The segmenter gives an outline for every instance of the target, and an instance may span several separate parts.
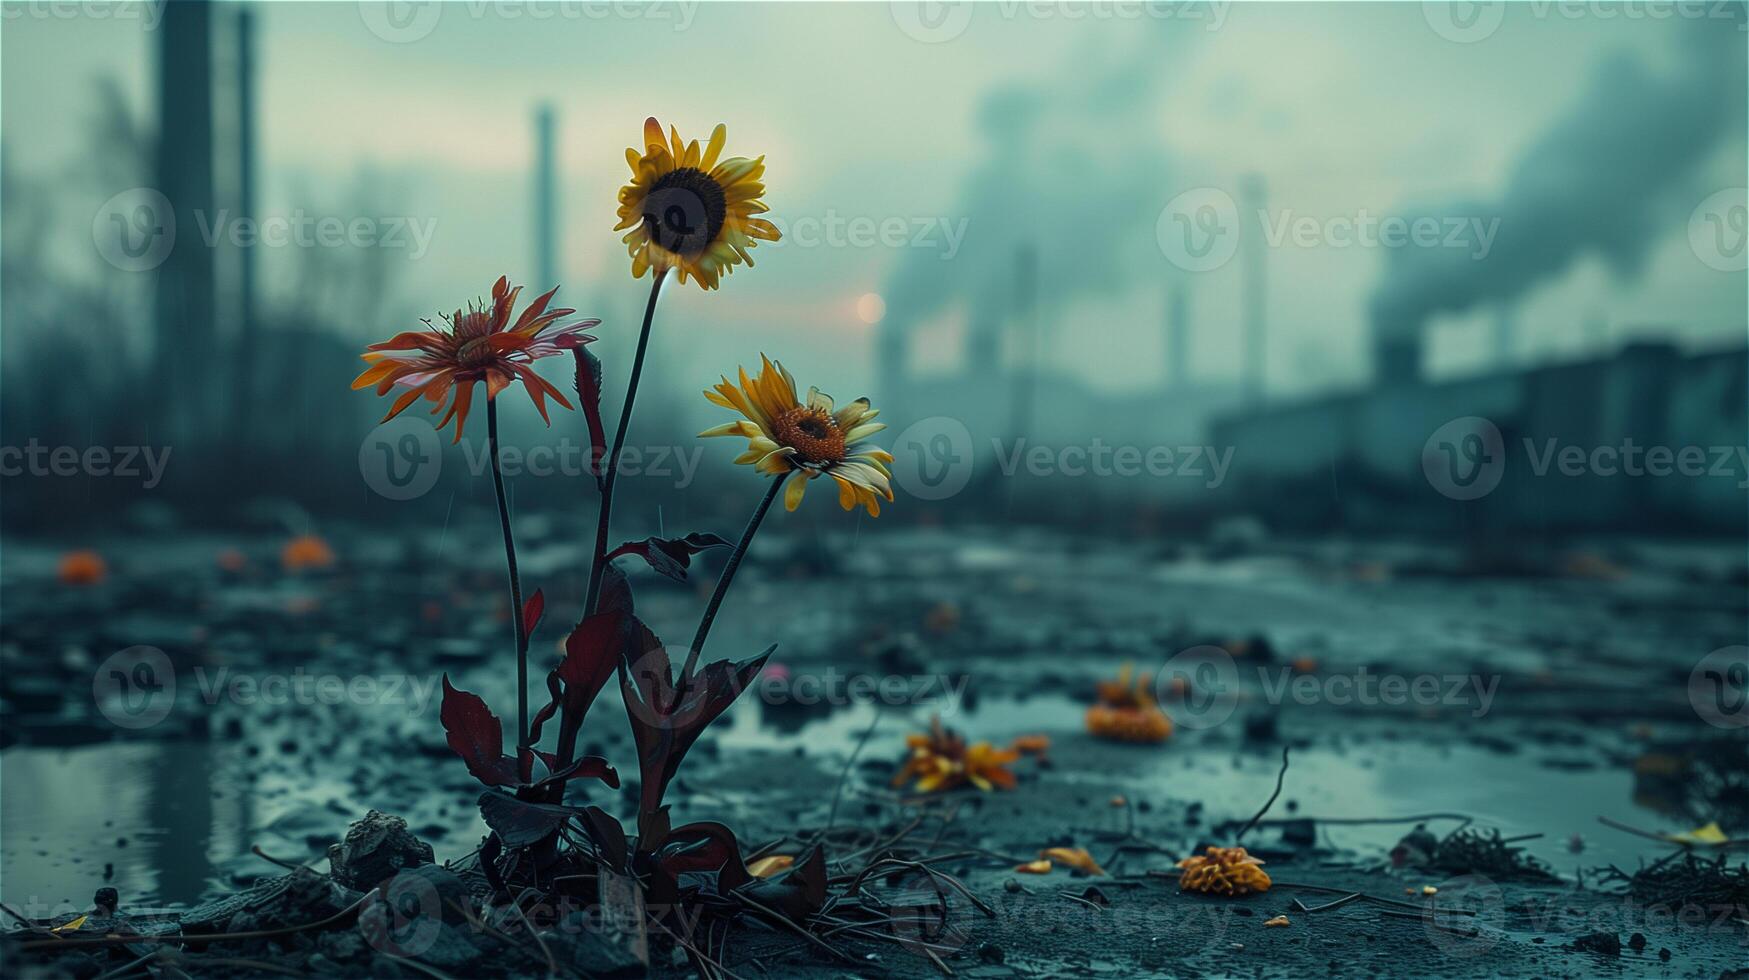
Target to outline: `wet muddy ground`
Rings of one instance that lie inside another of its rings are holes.
[[[1745,641],[1747,588],[1740,547],[1614,539],[1503,562],[1407,544],[1317,541],[1216,548],[1095,540],[1038,532],[949,533],[888,528],[827,538],[773,533],[756,547],[713,635],[710,656],[743,657],[777,641],[776,664],[690,755],[669,798],[681,820],[716,819],[780,854],[830,824],[828,859],[896,839],[961,878],[993,915],[964,902],[925,938],[957,975],[1379,975],[1718,976],[1749,965],[1749,911],[1724,902],[1696,912],[1630,901],[1605,869],[1633,870],[1674,848],[1599,824],[1599,816],[1661,832],[1718,821],[1729,836],[1749,836],[1749,729],[1740,726],[1743,690],[1708,685],[1697,664]],[[123,915],[182,910],[286,873],[250,850],[327,871],[326,849],[370,808],[404,816],[441,862],[467,859],[485,832],[473,803],[480,788],[447,749],[437,719],[437,681],[445,673],[508,715],[514,703],[509,617],[495,542],[450,531],[440,544],[333,531],[337,564],[292,575],[281,568],[278,539],[110,540],[105,581],[76,589],[55,582],[56,552],[29,542],[7,542],[0,649],[0,901],[37,919],[86,911],[97,888],[115,887]],[[906,735],[937,717],[975,740],[1049,735],[1046,759],[1020,761],[1015,791],[908,797],[889,785]],[[915,943],[844,939],[845,964],[789,935],[751,926],[731,944],[736,975],[941,975]],[[1156,674],[1177,731],[1161,746],[1119,745],[1090,738],[1081,723],[1094,683],[1127,663]],[[1280,798],[1245,841],[1278,882],[1269,893],[1232,901],[1181,894],[1170,871],[1203,844],[1227,842],[1274,790],[1284,745],[1291,749]],[[1391,853],[1416,822],[1343,823],[1420,816],[1437,837],[1466,826],[1514,840],[1515,866],[1420,867]],[[546,592],[550,617],[533,644],[542,670],[582,592],[575,547],[526,545],[523,581]],[[687,636],[703,596],[639,575],[639,613],[664,637]],[[624,717],[611,688],[592,711],[582,739],[636,778]],[[1049,846],[1086,846],[1110,875],[1018,874],[1013,866]],[[140,646],[161,653],[161,670],[115,672],[113,655]],[[594,802],[627,817],[636,793],[591,791]],[[522,541],[583,540],[567,528],[528,527]],[[1325,911],[1304,911],[1357,891],[1370,898]],[[1426,907],[1463,909],[1460,929]]]

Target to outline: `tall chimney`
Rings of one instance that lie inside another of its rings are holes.
[[[1028,244],[1019,246],[1016,253],[1014,300],[1015,332],[1019,341],[1019,349],[1014,368],[1014,388],[1012,404],[1012,431],[1017,438],[1029,436],[1033,420],[1040,341],[1037,311],[1038,293],[1037,289],[1038,259],[1035,247]]]
[[[1493,334],[1492,342],[1495,364],[1502,368],[1509,367],[1514,361],[1517,333],[1516,313],[1511,302],[1501,302],[1495,306],[1492,326]]]
[[[252,222],[256,207],[256,165],[254,12],[245,6],[236,11],[235,105],[236,115],[235,135],[236,147],[237,210],[239,221]],[[238,306],[237,363],[235,367],[231,409],[233,421],[232,440],[240,448],[250,433],[252,396],[255,386],[257,336],[255,266],[255,247],[237,249]]]
[[[1188,382],[1189,325],[1188,320],[1188,284],[1181,280],[1167,284],[1165,331],[1166,374],[1168,386],[1173,389],[1182,389]]]
[[[158,438],[201,440],[219,414],[203,372],[208,362],[197,353],[212,349],[216,326],[214,251],[203,246],[199,232],[203,222],[213,221],[213,111],[211,65],[211,6],[203,0],[165,4],[158,34],[157,114],[159,129],[155,168],[156,189],[170,202],[176,238],[165,260],[157,267],[154,300],[155,367],[161,390],[176,393],[167,403],[165,420],[169,429]]]
[[[536,291],[541,294],[559,284],[556,223],[558,209],[556,183],[555,111],[551,103],[542,103],[536,110],[535,119],[536,141],[536,160],[534,210]]]
[[[1242,385],[1246,404],[1254,406],[1261,402],[1264,392],[1264,381],[1267,303],[1265,215],[1265,184],[1260,174],[1248,174],[1241,180],[1241,207],[1240,224],[1243,236],[1241,244],[1244,253],[1242,309]]]

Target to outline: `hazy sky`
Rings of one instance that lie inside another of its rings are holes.
[[[702,139],[718,120],[729,124],[729,153],[767,155],[768,202],[793,239],[727,279],[719,294],[677,289],[664,298],[658,341],[697,383],[765,349],[848,394],[875,383],[859,296],[884,293],[904,263],[942,262],[948,282],[973,279],[974,255],[1007,254],[1020,234],[1041,244],[1051,363],[1090,381],[1131,389],[1159,383],[1165,283],[1186,282],[1193,298],[1195,371],[1215,378],[1235,375],[1242,260],[1204,272],[1178,268],[1152,233],[1170,200],[1204,187],[1237,195],[1241,174],[1260,175],[1268,190],[1265,221],[1279,229],[1309,217],[1321,237],[1268,247],[1269,388],[1284,395],[1351,382],[1365,375],[1368,301],[1386,264],[1382,247],[1332,243],[1329,222],[1391,217],[1434,201],[1497,199],[1523,150],[1581,99],[1608,58],[1625,55],[1652,72],[1673,70],[1694,18],[1605,16],[1610,8],[1513,5],[1485,37],[1460,42],[1443,7],[1414,4],[983,4],[918,13],[911,4],[458,3],[406,10],[403,36],[378,4],[259,3],[262,213],[404,217],[432,229],[428,250],[392,254],[391,321],[344,323],[362,341],[482,293],[500,272],[531,278],[531,110],[549,100],[561,115],[563,297],[609,318],[603,339],[630,338],[643,297],[612,228],[625,151],[648,114]],[[1523,357],[1542,358],[1653,330],[1713,344],[1744,339],[1744,274],[1711,268],[1691,247],[1688,220],[1703,198],[1746,183],[1740,124],[1674,189],[1638,278],[1624,279],[1593,257],[1536,286],[1517,310]],[[86,126],[101,76],[118,77],[143,120],[152,117],[150,10],[132,18],[6,3],[3,62],[5,166],[39,179],[71,167],[90,144]],[[109,193],[65,179],[56,200],[56,254],[110,277],[91,247],[91,217]],[[1441,319],[1432,334],[1436,368],[1454,373],[1487,363],[1489,313]],[[915,324],[922,361],[951,362],[968,310],[954,303]],[[849,220],[906,228],[900,247],[850,238]],[[283,289],[295,257],[286,248],[262,250],[268,290]],[[231,4],[218,11],[219,74],[228,71]],[[384,199],[362,208],[353,190],[368,173]],[[1100,251],[1107,229],[1121,256]],[[968,296],[993,286],[965,281]]]

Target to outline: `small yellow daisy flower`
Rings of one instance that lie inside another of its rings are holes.
[[[749,449],[734,461],[780,479],[793,472],[785,492],[785,507],[792,512],[800,504],[807,482],[824,474],[838,483],[840,506],[849,511],[860,503],[872,517],[880,515],[879,499],[893,500],[889,467],[894,457],[879,448],[862,446],[862,441],[885,428],[865,397],[836,410],[832,397],[810,387],[805,404],[798,399],[795,381],[786,369],[762,355],[762,370],[751,380],[742,368],[739,373],[739,385],[725,378],[704,396],[714,404],[739,412],[744,418],[701,432],[700,437],[739,436],[749,439]]]

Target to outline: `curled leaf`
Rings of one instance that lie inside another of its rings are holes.
[[[1049,859],[1066,866],[1094,876],[1102,876],[1106,873],[1085,848],[1053,847],[1040,851],[1040,857]]]
[[[767,878],[786,870],[793,866],[795,858],[789,855],[771,855],[757,859],[748,865],[748,871],[753,877],[762,879]]]
[[[577,346],[572,349],[575,360],[575,387],[581,408],[585,416],[591,444],[591,471],[600,479],[603,473],[603,461],[607,450],[605,430],[601,414],[602,362],[584,346]]]
[[[655,571],[673,580],[685,582],[692,557],[705,549],[732,545],[730,541],[713,533],[695,532],[678,539],[649,537],[641,541],[621,544],[606,556],[609,560],[628,554],[640,556]]]
[[[1716,821],[1693,830],[1665,835],[1666,839],[1674,843],[1689,845],[1714,846],[1726,843],[1729,839]]]

